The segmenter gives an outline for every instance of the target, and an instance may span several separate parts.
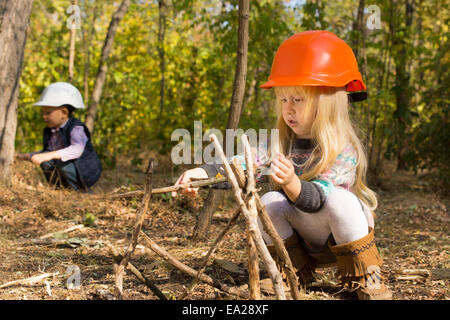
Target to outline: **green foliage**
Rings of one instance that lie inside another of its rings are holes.
[[[90,213],[86,213],[83,219],[83,224],[88,227],[91,227],[95,225],[95,222],[96,218],[94,214]]]
[[[276,116],[272,107],[273,93],[258,86],[267,80],[276,50],[283,40],[295,33],[310,29],[325,29],[335,33],[358,50],[358,62],[368,89],[369,100],[352,106],[352,114],[361,130],[373,166],[384,158],[402,158],[410,167],[416,169],[437,168],[443,177],[448,169],[448,139],[449,29],[449,4],[442,0],[414,2],[411,23],[407,23],[406,2],[382,0],[376,3],[380,8],[382,29],[376,30],[353,30],[359,1],[298,1],[260,0],[250,2],[247,81],[243,109],[239,126],[243,129],[273,127]],[[169,139],[176,128],[185,128],[193,132],[193,121],[203,121],[203,131],[212,128],[225,129],[232,91],[236,61],[238,22],[238,0],[183,0],[170,2],[167,13],[165,38],[162,44],[158,41],[159,13],[157,1],[134,1],[118,28],[109,60],[107,78],[98,109],[92,140],[106,167],[114,167],[120,154],[130,156],[134,165],[141,165],[141,151],[153,150],[167,155],[176,143]],[[68,1],[34,0],[22,72],[16,145],[19,152],[40,150],[44,125],[39,108],[31,106],[50,82],[68,81],[69,31],[66,25]],[[101,51],[111,17],[117,7],[117,1],[86,1],[79,1],[82,15],[81,29],[77,31],[74,84],[84,95],[86,82],[89,101],[92,93]],[[161,57],[157,48],[163,46],[165,59],[163,111],[160,115]],[[84,121],[86,111],[76,111],[76,116]],[[364,29],[369,14],[366,7],[363,24]]]
[[[442,186],[443,193],[447,193],[450,188],[450,155],[448,149],[450,145],[450,122],[449,115],[450,109],[449,104],[439,112],[434,113],[428,121],[424,119],[414,130],[414,135],[412,140],[414,147],[408,150],[406,154],[406,160],[416,173],[420,170],[433,168],[437,169],[438,179]]]

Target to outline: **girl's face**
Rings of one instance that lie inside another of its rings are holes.
[[[297,138],[311,138],[311,129],[313,121],[313,114],[307,110],[306,97],[298,92],[291,90],[284,90],[278,95],[278,99],[280,99],[281,107],[281,112],[284,120],[288,127],[292,129],[295,134]]]
[[[61,126],[68,118],[68,111],[66,107],[61,107],[57,108],[53,107],[41,107],[44,121],[47,125],[48,127],[53,128],[57,128]]]

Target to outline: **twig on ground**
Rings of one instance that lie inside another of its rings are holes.
[[[138,280],[139,280],[144,284],[161,300],[167,300],[167,298],[159,289],[154,283],[154,282],[143,275],[132,263],[128,262],[127,268],[136,276]],[[113,255],[115,260],[119,262],[123,259],[122,255],[120,255],[117,249],[110,244],[107,244],[108,247]]]
[[[54,236],[58,234],[61,234],[68,233],[75,230],[81,229],[85,227],[83,224],[80,224],[73,226],[60,231],[58,231],[46,234],[38,238],[41,239],[51,238]]]
[[[218,236],[210,248],[203,261],[197,273],[196,277],[186,289],[179,297],[178,300],[182,300],[189,296],[193,289],[200,279],[203,274],[204,270],[205,270],[210,257],[221,244],[224,237],[228,231],[236,222],[240,214],[240,209],[238,208],[235,212],[230,220],[229,220],[227,225]]]
[[[198,272],[190,267],[181,262],[166,251],[166,250],[159,246],[149,237],[141,230],[141,237],[145,242],[146,246],[154,252],[159,256],[176,268],[192,277],[197,278]],[[240,297],[241,298],[248,299],[249,297],[248,293],[239,289],[227,286],[222,284],[208,276],[204,274],[199,277],[199,280],[228,294]]]
[[[2,285],[0,285],[0,289],[16,285],[30,285],[38,282],[43,280],[47,278],[58,274],[58,272],[54,273],[46,273],[39,275],[31,277],[24,279],[17,280],[6,283]]]
[[[60,239],[51,239],[45,238],[47,239],[27,239],[21,240],[20,239],[19,244],[24,245],[35,245],[60,246],[74,248],[83,245],[96,246],[94,245],[102,244],[102,241],[76,238]]]
[[[139,233],[141,231],[143,220],[148,209],[149,204],[151,196],[152,185],[152,181],[153,165],[154,160],[152,157],[149,161],[148,167],[146,171],[146,179],[144,195],[137,213],[135,224],[132,236],[129,245],[124,254],[122,259],[119,264],[115,260],[114,264],[115,276],[115,295],[117,299],[122,299],[123,283],[123,276],[125,269],[134,251],[138,241]]]

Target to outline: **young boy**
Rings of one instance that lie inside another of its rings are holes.
[[[44,91],[35,106],[40,106],[43,113],[43,120],[47,125],[43,133],[43,150],[26,154],[17,153],[16,158],[29,161],[41,167],[48,182],[58,187],[69,187],[75,190],[89,192],[89,187],[96,183],[100,176],[102,168],[99,158],[92,145],[89,130],[81,121],[72,116],[74,109],[85,109],[82,97],[78,89],[69,83],[57,82],[49,85]]]

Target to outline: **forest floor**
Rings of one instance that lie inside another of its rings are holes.
[[[13,187],[0,190],[0,299],[52,299],[56,300],[75,299],[105,299],[105,292],[114,293],[113,257],[107,245],[112,245],[123,254],[131,236],[140,198],[124,199],[110,199],[105,195],[111,192],[124,192],[143,188],[145,163],[141,167],[132,166],[128,160],[118,163],[116,170],[105,170],[99,182],[93,189],[94,194],[82,194],[66,190],[55,190],[48,186],[39,168],[24,162],[14,163]],[[419,176],[406,172],[394,172],[388,172],[374,188],[379,197],[375,230],[377,245],[386,267],[390,272],[387,282],[396,300],[449,300],[450,268],[449,198],[438,195],[435,185],[428,176]],[[153,195],[144,226],[145,233],[178,259],[196,270],[216,236],[226,226],[235,206],[231,191],[225,191],[223,201],[214,215],[208,238],[193,241],[191,235],[207,192],[204,188],[197,199],[182,196],[174,199],[164,195]],[[245,242],[245,223],[240,217],[237,224],[230,230],[206,269],[206,274],[229,286],[244,287],[248,282]],[[168,298],[176,299],[193,280],[160,258],[140,242],[130,261],[146,276],[153,280]],[[330,300],[355,299],[354,294],[339,289],[333,268],[316,270],[316,280],[303,296],[304,300]],[[128,271],[124,277],[124,299],[159,299]],[[170,163],[161,158],[155,169],[153,188],[172,185],[180,173],[164,165]],[[192,291],[189,299],[239,299],[200,282]],[[58,233],[46,239],[66,239],[66,245],[31,244],[31,240],[83,223],[87,226],[67,233]],[[29,284],[17,283],[2,288],[3,284],[44,273],[54,274],[44,280]],[[80,287],[74,282],[74,266],[78,267],[81,275]],[[264,266],[260,264],[261,280],[267,277]],[[274,299],[273,295],[266,293],[264,299]],[[76,287],[70,289],[70,283]]]

